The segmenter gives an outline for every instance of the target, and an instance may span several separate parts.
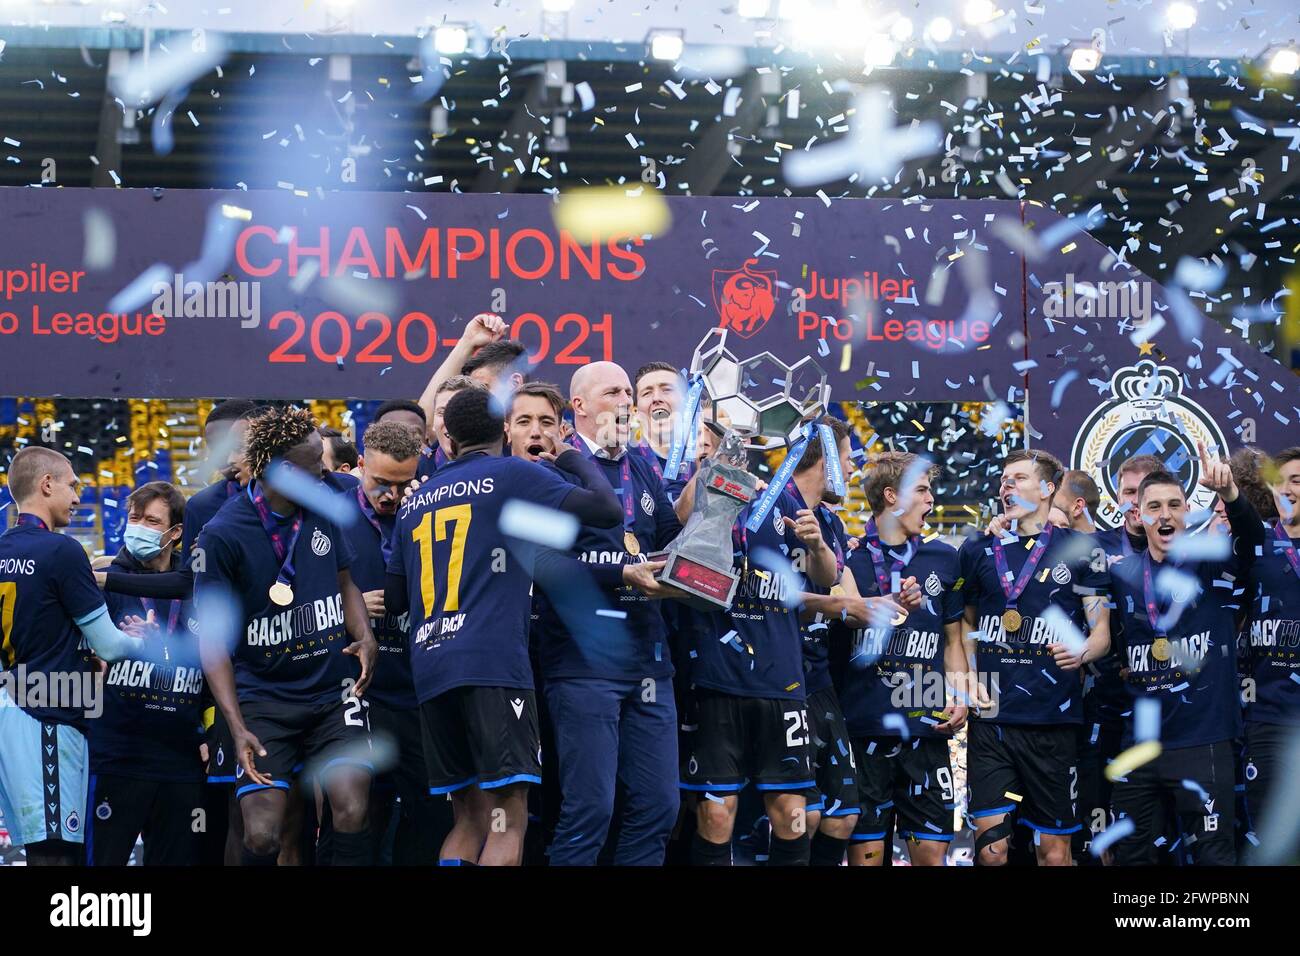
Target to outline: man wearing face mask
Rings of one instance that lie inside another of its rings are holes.
[[[197,640],[190,629],[192,609],[188,601],[130,597],[109,591],[105,598],[112,621],[124,628],[144,618],[146,639],[142,648],[107,667],[103,715],[90,726],[90,783],[86,835],[87,863],[97,866],[126,866],[138,836],[144,835],[144,865],[195,865],[198,861],[200,837],[192,828],[194,810],[203,805],[203,765],[200,758],[203,677],[198,658]],[[181,536],[185,498],[172,484],[159,481],[142,485],[127,498],[128,518],[123,547],[111,565],[120,574],[146,576],[175,571],[181,561],[177,546]]]
[[[244,443],[249,420],[268,410],[268,406],[241,399],[234,399],[219,404],[213,409],[205,423],[205,442],[213,461],[225,462],[216,481],[197,492],[184,503],[183,537],[176,543],[180,559],[175,569],[148,576],[125,573],[116,567],[96,573],[96,580],[105,591],[125,596],[167,600],[188,599],[192,593],[195,553],[199,533],[227,501],[247,485],[250,478],[244,454]]]

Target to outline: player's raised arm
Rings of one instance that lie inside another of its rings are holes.
[[[674,504],[674,510],[680,523],[684,526],[688,520],[693,509],[697,480],[700,473],[698,469],[686,483]]]
[[[190,600],[193,588],[193,575],[191,569],[183,568],[178,570],[149,574],[135,574],[112,570],[95,572],[95,576],[103,590],[126,596],[150,598],[164,600]]]
[[[478,348],[503,338],[507,331],[504,321],[498,316],[488,313],[480,313],[471,320],[461,337],[446,358],[435,372],[418,401],[429,422],[435,421],[435,399],[440,385],[452,377],[460,374],[466,362]]]
[[[1246,564],[1253,562],[1258,554],[1262,554],[1266,539],[1264,527],[1257,511],[1245,496],[1241,495],[1232,474],[1230,464],[1209,453],[1204,443],[1198,442],[1202,476],[1198,483],[1215,492],[1224,503],[1233,542],[1233,550],[1239,562]]]

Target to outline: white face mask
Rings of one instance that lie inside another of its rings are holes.
[[[157,557],[162,551],[164,546],[163,539],[171,531],[163,532],[152,529],[140,524],[128,524],[123,535],[124,544],[130,554],[138,560],[147,561]]]

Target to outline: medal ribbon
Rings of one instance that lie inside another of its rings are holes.
[[[291,586],[295,575],[293,556],[303,523],[302,510],[298,511],[289,530],[289,540],[286,542],[266,502],[265,496],[258,482],[252,481],[248,489],[248,496],[258,514],[261,523],[270,541],[277,558],[282,562],[277,577],[277,583],[283,583]]]
[[[879,538],[874,518],[869,520],[865,530],[867,550],[871,557],[878,586],[878,592],[881,597],[889,596],[898,589],[894,586],[895,579],[915,555],[919,540],[918,536],[909,537],[906,542],[906,550],[902,559],[894,558],[887,570],[884,561],[884,545]]]
[[[663,472],[659,462],[658,457],[651,446],[645,440],[633,445],[629,449],[634,451],[647,461],[656,477],[662,483],[664,479]]]
[[[15,527],[22,526],[27,526],[36,527],[46,531],[50,530],[48,526],[43,519],[33,514],[25,513],[20,513],[17,518]]]
[[[837,445],[832,428],[828,425],[823,424],[818,426],[823,452],[827,484],[831,491],[842,498],[846,495],[847,491]]]
[[[664,475],[670,480],[676,479],[679,475],[689,447],[693,448],[698,431],[701,408],[701,398],[704,385],[703,376],[697,373],[691,376],[686,400],[682,407],[674,432],[669,454],[664,470]]]
[[[636,518],[634,510],[634,488],[629,460],[628,449],[625,448],[621,458],[619,459],[621,488],[619,490],[623,504],[625,531],[632,531]],[[601,459],[593,453],[582,438],[575,433],[573,445],[590,460],[598,462],[611,459]]]
[[[393,550],[390,534],[384,530],[378,516],[362,488],[359,484],[356,491],[358,502],[363,516],[379,535],[382,555],[385,568],[387,568]]]
[[[1274,525],[1273,531],[1276,539],[1282,543],[1281,547],[1277,548],[1287,559],[1297,576],[1300,577],[1300,557],[1285,530],[1280,519]]]
[[[177,626],[183,603],[181,600],[169,600],[167,634],[176,633]],[[153,611],[157,620],[159,616],[154,601],[146,597],[140,597],[139,599],[146,613]]]
[[[754,508],[746,525],[749,531],[757,532],[773,507],[782,490],[790,479],[796,466],[801,459],[812,434],[813,424],[809,422],[803,429],[801,437],[790,447],[785,458]]]
[[[1007,599],[1006,610],[1015,610],[1018,599],[1031,579],[1050,542],[1053,526],[1049,524],[1044,526],[1031,552],[1027,558],[1020,574],[1013,584],[1009,584],[1010,572],[1004,549],[999,539],[995,537],[993,541],[993,547],[995,562],[998,572],[998,578]]]
[[[1144,601],[1148,618],[1152,628],[1157,638],[1166,638],[1166,630],[1158,624],[1161,616],[1154,590],[1150,556],[1149,552],[1143,554],[1143,569]]]

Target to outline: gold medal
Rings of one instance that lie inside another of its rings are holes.
[[[891,621],[891,626],[897,627],[904,623],[908,617],[906,610],[900,609],[898,613]]]
[[[1171,646],[1169,641],[1163,637],[1157,637],[1153,643],[1151,649],[1151,656],[1156,660],[1160,662],[1164,662],[1169,660],[1171,656]]]
[[[292,601],[294,596],[292,587],[288,584],[282,581],[277,580],[269,589],[268,593],[271,601],[280,606],[288,606]]]
[[[625,531],[624,542],[627,553],[633,555],[639,555],[641,550],[639,542],[635,534],[631,531]]]
[[[1001,619],[1004,630],[1010,633],[1018,631],[1022,625],[1023,620],[1021,615],[1016,609],[1008,609],[1004,611]]]

